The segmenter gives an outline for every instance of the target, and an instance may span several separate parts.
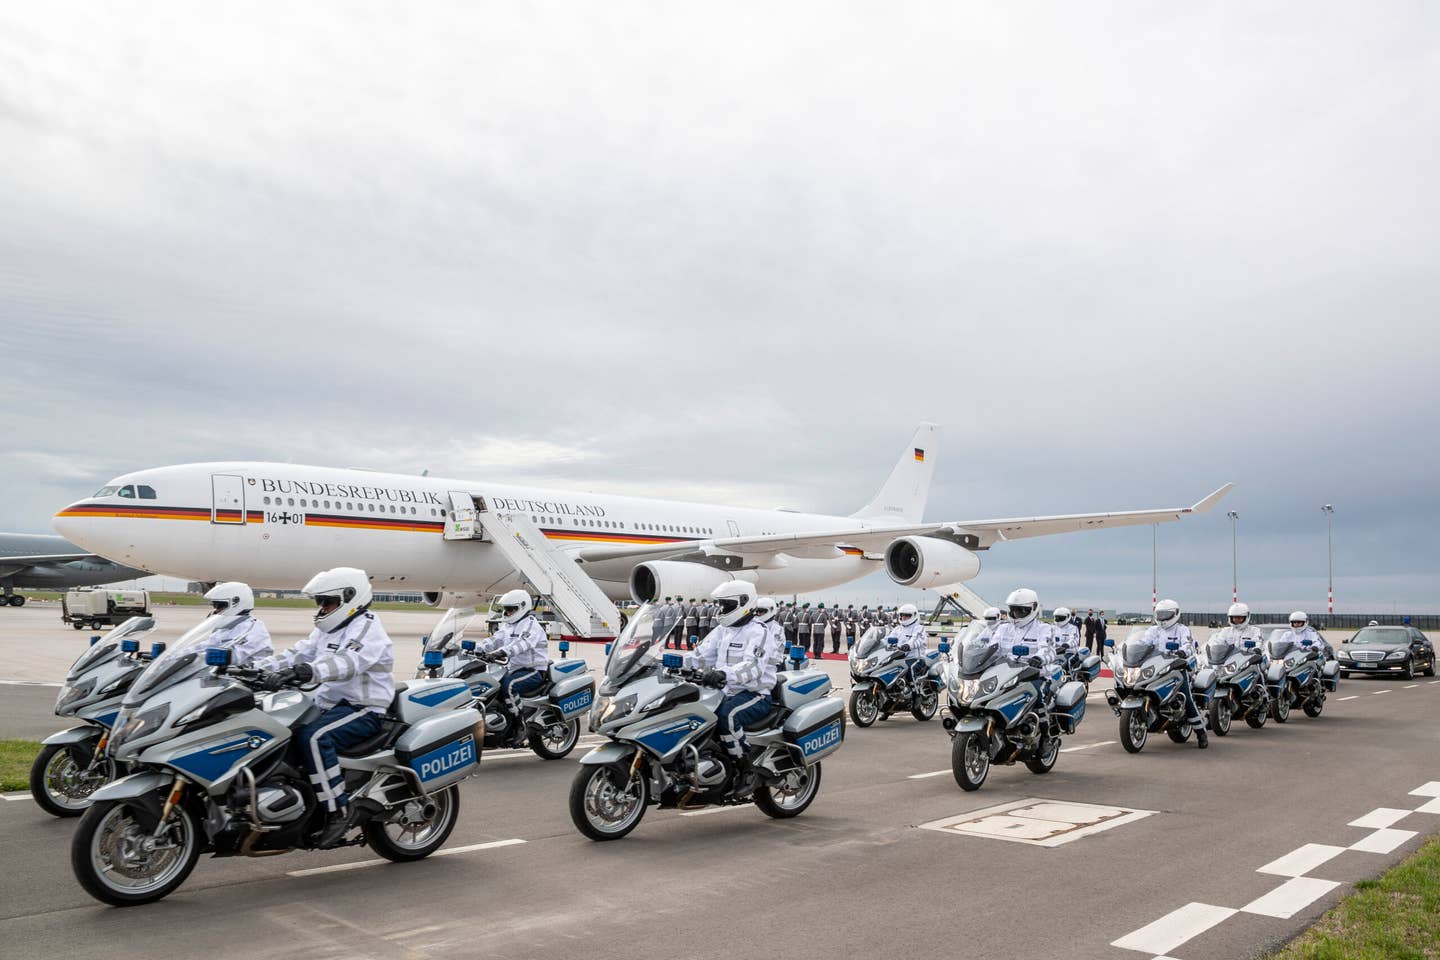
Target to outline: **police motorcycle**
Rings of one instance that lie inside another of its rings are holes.
[[[1142,624],[1131,630],[1112,657],[1115,687],[1105,692],[1106,702],[1119,719],[1119,732],[1122,745],[1128,753],[1139,753],[1148,741],[1149,734],[1164,731],[1174,743],[1186,743],[1193,733],[1186,715],[1182,688],[1183,672],[1196,667],[1191,659],[1180,655],[1180,645],[1174,641],[1166,641],[1162,648],[1144,638],[1150,627]],[[1195,671],[1191,678],[1191,688],[1197,709],[1204,716],[1216,691],[1216,671],[1208,667]],[[1107,638],[1106,647],[1112,647],[1114,642]]]
[[[164,643],[154,644],[148,656],[141,651],[141,640],[156,627],[152,617],[132,617],[102,636],[91,636],[90,645],[71,667],[57,697],[55,715],[79,720],[83,723],[47,737],[31,768],[29,781],[32,798],[45,812],[58,817],[78,817],[83,813],[96,789],[116,778],[122,768],[105,752],[108,738],[126,692],[154,656],[164,651]]]
[[[179,888],[201,855],[259,857],[313,848],[329,817],[307,777],[287,754],[294,729],[320,714],[310,694],[316,685],[261,694],[262,672],[229,667],[230,649],[208,646],[212,632],[239,617],[209,616],[148,665],[125,697],[107,749],[109,757],[136,771],[97,790],[78,825],[71,847],[71,865],[80,885],[96,899],[119,907],[156,901]],[[339,760],[361,835],[343,845],[366,844],[387,860],[408,861],[427,857],[446,841],[458,816],[458,782],[477,770],[484,724],[465,683],[454,679],[429,679],[400,684],[379,734],[343,750]]]
[[[1072,644],[1066,643],[1057,644],[1055,651],[1065,682],[1078,681],[1088,686],[1099,676],[1102,664],[1102,657],[1089,653],[1089,648],[1082,643]]]
[[[479,618],[474,608],[449,609],[426,640],[423,660],[416,676],[457,678],[465,681],[485,718],[484,749],[515,748],[527,745],[538,757],[549,760],[565,758],[579,740],[581,720],[594,702],[595,679],[583,660],[566,658],[570,644],[562,640],[558,646],[563,659],[550,665],[545,684],[531,696],[520,699],[522,717],[516,723],[504,706],[501,683],[506,671],[505,656],[479,653],[476,641],[464,638],[464,631]]]
[[[1271,716],[1279,723],[1286,723],[1293,708],[1299,705],[1307,717],[1318,718],[1323,711],[1327,692],[1338,689],[1338,661],[1325,662],[1321,651],[1307,639],[1298,644],[1293,641],[1279,639],[1284,632],[1283,628],[1272,632],[1267,642],[1270,664],[1266,680],[1271,700]]]
[[[1264,656],[1254,640],[1245,640],[1240,645],[1211,636],[1204,649],[1205,661],[1214,670],[1216,689],[1208,704],[1208,722],[1211,731],[1220,737],[1228,734],[1234,719],[1243,718],[1252,729],[1260,729],[1265,725],[1271,706],[1266,680]]]
[[[821,780],[821,761],[841,748],[845,730],[843,702],[830,694],[830,678],[821,670],[803,668],[804,648],[790,647],[793,670],[779,671],[770,713],[746,727],[752,758],[750,779],[745,777],[718,741],[717,710],[722,701],[722,690],[693,683],[697,672],[685,669],[683,655],[663,652],[669,632],[656,630],[654,604],[643,604],[609,648],[605,674],[590,719],[590,729],[611,739],[583,757],[569,796],[570,817],[583,835],[598,841],[621,839],[639,824],[649,806],[690,811],[712,805],[742,805],[752,802],[769,817],[783,819],[800,815],[817,795]]]
[[[981,788],[993,764],[1011,765],[1019,760],[1037,775],[1048,773],[1057,762],[1062,736],[1075,733],[1086,710],[1086,685],[1078,680],[1065,680],[1055,668],[1042,666],[1027,643],[1004,646],[988,642],[971,643],[986,626],[978,620],[965,627],[956,638],[957,657],[946,666],[947,712],[941,723],[952,741],[951,758],[953,775],[961,788],[969,792]],[[1052,702],[1046,702],[1045,687],[1059,683]],[[949,644],[941,643],[941,654],[949,654]]]
[[[937,651],[927,651],[927,670],[913,685],[907,676],[907,658],[893,637],[886,643],[886,632],[878,627],[871,627],[848,653],[852,685],[849,707],[850,716],[859,727],[866,728],[896,712],[907,710],[919,721],[928,721],[936,715],[943,686],[941,654]]]

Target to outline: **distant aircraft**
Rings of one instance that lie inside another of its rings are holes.
[[[939,447],[939,425],[922,422],[874,500],[849,517],[552,490],[515,485],[264,462],[201,463],[148,469],[114,478],[91,496],[57,512],[54,529],[92,551],[158,573],[199,581],[237,579],[268,588],[295,589],[320,570],[341,564],[366,569],[377,587],[426,592],[428,602],[461,605],[522,584],[521,576],[484,529],[487,516],[522,515],[550,547],[560,546],[610,599],[704,596],[731,577],[752,580],[763,593],[786,595],[833,588],[883,568],[900,585],[931,589],[971,579],[980,571],[979,554],[997,542],[1065,532],[1165,522],[1208,510],[1230,489],[1229,483],[1193,506],[1139,511],[1024,518],[921,522]]]
[[[81,548],[60,536],[10,533],[0,533],[0,585],[3,589],[0,605],[22,606],[26,597],[13,592],[18,587],[64,590],[73,587],[95,585],[133,579],[150,575],[146,571],[120,565]]]

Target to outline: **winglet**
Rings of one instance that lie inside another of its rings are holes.
[[[1233,487],[1234,483],[1226,483],[1220,488],[1191,507],[1187,512],[1194,513],[1204,513],[1208,511],[1224,497]]]

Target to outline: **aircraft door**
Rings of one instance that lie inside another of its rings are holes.
[[[212,523],[220,524],[243,525],[246,521],[244,497],[244,478],[237,475],[216,474],[212,476]]]
[[[727,522],[731,538],[740,536],[740,529],[736,521],[732,520],[727,520]]]
[[[482,538],[483,534],[478,521],[476,498],[467,492],[451,491],[449,495],[451,516],[445,526],[443,537],[447,540],[470,540]]]

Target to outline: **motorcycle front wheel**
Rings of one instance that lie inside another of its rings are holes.
[[[1042,743],[1040,750],[1028,757],[1025,761],[1027,767],[1033,774],[1042,775],[1051,771],[1057,761],[1061,743],[1059,737],[1047,737]]]
[[[1144,747],[1148,739],[1149,727],[1148,718],[1143,708],[1122,708],[1119,720],[1119,734],[1122,745],[1127,752],[1138,754]]]
[[[938,710],[939,702],[938,691],[933,691],[923,696],[916,702],[911,711],[916,720],[924,722],[932,719]]]
[[[533,729],[529,735],[529,744],[533,752],[543,759],[549,760],[562,759],[574,749],[580,736],[580,721],[576,719]]]
[[[43,748],[32,765],[29,778],[30,792],[37,805],[53,816],[64,818],[81,816],[90,803],[90,796],[100,787],[114,778],[113,766],[108,759],[98,764],[100,771],[94,772],[82,767],[70,745],[51,744]]]
[[[572,821],[580,832],[592,840],[601,841],[617,840],[627,835],[641,822],[648,804],[648,779],[641,773],[630,779],[627,765],[583,765],[573,782],[569,798],[569,807]]]
[[[850,717],[859,727],[868,728],[876,721],[879,712],[878,703],[873,689],[855,689],[851,695],[849,705]]]
[[[1217,698],[1212,700],[1209,710],[1210,727],[1216,736],[1226,736],[1230,730],[1233,718],[1229,698]]]
[[[1289,690],[1282,688],[1277,696],[1272,699],[1271,716],[1279,723],[1283,724],[1288,721],[1291,707]]]
[[[790,771],[777,784],[762,784],[755,792],[754,803],[766,815],[775,819],[784,819],[798,816],[811,804],[817,794],[821,779],[821,766],[819,761],[812,766]]]
[[[87,893],[105,903],[117,906],[137,905],[159,900],[180,886],[195,866],[200,852],[199,835],[193,818],[183,806],[173,806],[160,840],[156,842],[152,830],[143,826],[144,819],[129,800],[110,800],[93,804],[81,817],[71,844],[71,863],[77,880]]]
[[[974,791],[979,789],[986,780],[991,764],[987,738],[976,731],[966,731],[955,734],[952,744],[952,772],[957,783],[964,791]]]
[[[431,794],[429,804],[420,799],[413,800],[401,807],[398,819],[367,821],[363,828],[366,841],[379,855],[394,862],[410,862],[428,857],[446,842],[458,819],[459,795],[457,785],[452,785],[439,792]]]

